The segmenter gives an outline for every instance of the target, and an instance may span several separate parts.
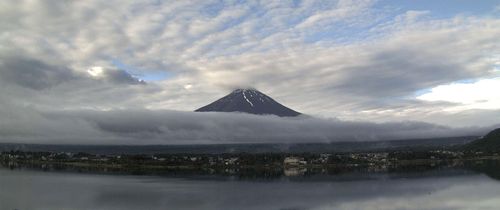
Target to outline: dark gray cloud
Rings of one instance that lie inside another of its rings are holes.
[[[103,69],[100,77],[94,78],[84,72],[77,72],[67,67],[60,65],[51,65],[39,60],[27,57],[15,55],[0,57],[0,78],[3,83],[8,83],[35,90],[41,90],[51,88],[67,82],[78,83],[84,85],[88,85],[102,81],[117,84],[126,84],[130,85],[145,84],[146,83],[123,70],[117,69]]]
[[[448,57],[434,55],[419,49],[413,49],[401,48],[396,50],[392,49],[380,49],[372,54],[363,65],[362,63],[341,70],[349,74],[343,74],[330,88],[338,92],[367,97],[375,102],[379,97],[388,98],[404,97],[410,95],[419,90],[449,82],[477,76],[477,72],[470,71],[466,69],[460,64]]]
[[[5,83],[12,83],[24,87],[36,90],[39,90],[53,87],[62,83],[77,79],[79,76],[69,69],[64,67],[49,65],[41,61],[33,59],[13,56],[0,58],[0,79]]]

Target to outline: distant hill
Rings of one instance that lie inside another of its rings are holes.
[[[264,115],[276,115],[282,117],[292,117],[302,114],[289,108],[279,103],[270,97],[255,89],[236,89],[236,90],[212,103],[200,108],[194,111],[199,112],[241,112],[253,114]]]
[[[466,145],[465,146],[464,148],[468,150],[485,151],[500,151],[500,128],[496,128],[498,129],[493,130],[483,137],[470,143]]]

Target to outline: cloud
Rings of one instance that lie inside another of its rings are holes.
[[[55,86],[64,82],[69,82],[77,78],[77,75],[70,70],[66,68],[58,66],[52,66],[37,60],[19,57],[9,57],[1,59],[2,63],[0,63],[0,79],[5,83],[12,83],[27,88],[37,90],[46,89]]]
[[[411,11],[407,11],[402,17],[404,18],[404,21],[413,22],[417,21],[420,18],[426,15],[430,14],[430,11],[426,10],[425,11],[409,10]]]
[[[274,116],[262,116],[239,113],[202,113],[171,111],[151,110],[78,111],[38,112],[20,109],[10,122],[0,124],[1,141],[39,143],[96,144],[184,144],[243,143],[293,143],[351,141],[369,141],[399,139],[445,137],[467,135],[481,135],[484,129],[476,128],[465,128],[457,129],[425,123],[408,121],[384,123],[376,123],[317,118],[307,116],[292,118],[282,118]],[[9,113],[4,112],[0,114],[4,116]]]
[[[4,110],[4,104],[8,104],[13,107],[23,107],[27,109],[55,110],[76,109],[88,109],[105,110],[124,107],[131,108],[145,105],[130,95],[136,96],[149,93],[154,93],[160,91],[157,85],[152,84],[148,84],[141,80],[136,78],[124,70],[100,67],[98,73],[94,72],[94,76],[86,72],[82,72],[75,70],[63,65],[50,63],[40,60],[19,55],[13,54],[9,56],[0,56],[0,93],[3,103],[0,103],[0,107]],[[17,112],[12,113],[13,117]]]
[[[470,83],[454,83],[446,85],[441,85],[433,88],[428,92],[417,97],[417,99],[429,101],[445,101],[459,103],[460,105],[449,109],[459,110],[480,109],[498,109],[500,106],[500,96],[494,93],[494,92],[500,88],[500,78],[495,78],[491,79],[485,79]]]
[[[145,82],[134,77],[124,70],[116,69],[106,69],[102,67],[94,67],[88,70],[88,76],[64,66],[56,65],[52,65],[39,60],[27,57],[13,55],[11,56],[0,57],[0,78],[5,83],[9,83],[35,90],[41,90],[46,89],[69,82],[75,82],[93,79],[102,79],[108,82],[119,84],[145,84]]]
[[[336,7],[333,9],[321,11],[315,13],[308,17],[297,25],[296,27],[300,29],[307,29],[313,27],[323,27],[331,25],[336,22],[341,21],[349,21],[353,19],[358,18],[361,13],[367,12],[371,5],[375,2],[371,0],[363,0],[351,1],[341,0],[336,2]]]
[[[142,80],[136,78],[124,70],[114,69],[105,69],[102,67],[98,66],[90,68],[91,69],[87,70],[88,74],[94,78],[99,79],[103,79],[110,82],[118,84],[146,84],[146,82]]]

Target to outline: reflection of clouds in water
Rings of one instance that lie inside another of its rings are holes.
[[[486,209],[495,209],[500,203],[498,196],[500,192],[499,183],[482,175],[471,175],[432,177],[409,179],[378,179],[370,180],[297,182],[289,181],[260,182],[250,181],[224,181],[120,176],[110,176],[75,174],[67,174],[0,170],[0,201],[0,209],[37,209],[41,208],[52,209],[64,209],[68,208],[85,209],[246,209],[350,209]]]
[[[95,194],[96,199],[94,201],[95,204],[99,204],[99,206],[108,206],[113,207],[122,206],[128,208],[132,208],[139,209],[144,206],[152,206],[161,204],[161,194],[153,190],[139,189],[132,191],[119,191],[120,187],[114,186],[108,186],[114,189],[102,189],[96,196]],[[123,190],[128,190],[127,188]]]
[[[358,200],[355,202],[342,202],[338,205],[325,206],[315,209],[319,210],[328,209],[342,209],[346,210],[367,209],[382,209],[387,210],[410,209],[427,209],[431,210],[438,209],[492,209],[490,210],[497,209],[500,203],[500,199],[498,196],[500,191],[494,187],[499,187],[487,182],[477,182],[477,183],[464,180],[466,183],[454,183],[454,184],[442,189],[437,187],[435,190],[413,196],[383,196],[374,198],[370,197],[365,200]]]

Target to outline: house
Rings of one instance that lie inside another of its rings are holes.
[[[284,160],[283,165],[286,167],[294,167],[303,166],[307,164],[307,163],[303,158],[295,157],[286,157]]]

